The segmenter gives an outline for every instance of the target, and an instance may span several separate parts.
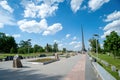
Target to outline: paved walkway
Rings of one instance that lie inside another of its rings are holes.
[[[31,59],[27,60],[29,59],[22,60],[22,63],[24,67],[22,68],[12,68],[12,61],[0,62],[0,80],[96,80],[98,79],[92,77],[94,76],[94,77],[96,76],[93,70],[89,66],[92,66],[90,65],[89,65],[89,61],[87,59],[86,55],[84,54],[78,54],[80,55],[69,57],[71,58],[63,58],[59,61],[45,65],[37,64],[33,64],[29,62],[27,62]],[[91,69],[93,71],[91,71],[87,69]],[[87,77],[86,75],[87,72]],[[88,62],[86,62],[87,60]],[[91,75],[92,74],[94,75]]]
[[[81,58],[81,57],[80,53],[79,55],[70,57],[71,58],[63,58],[59,61],[45,65],[35,64],[29,63],[28,60],[22,60],[22,63],[24,67],[22,68],[12,68],[12,61],[0,62],[0,80],[64,80],[64,77],[68,74]]]
[[[86,62],[85,75],[85,80],[101,80],[97,78],[97,72],[96,74],[93,66],[92,63],[89,58],[87,54],[86,58]]]
[[[86,55],[84,54],[81,55],[82,57],[78,63],[77,62],[77,66],[76,64],[70,73],[69,73],[65,79],[66,80],[85,80],[85,69]]]

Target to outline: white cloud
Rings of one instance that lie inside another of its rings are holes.
[[[62,47],[64,45],[62,44],[58,44],[59,47]]]
[[[116,31],[119,35],[120,33],[120,19],[114,21],[110,23],[109,23],[105,26],[103,30],[106,31],[103,33],[105,34],[101,36],[101,38],[105,38],[107,34],[108,36],[112,31]]]
[[[66,38],[68,38],[72,35],[68,34],[67,33]]]
[[[73,36],[73,40],[77,40],[77,39],[76,35],[74,38]]]
[[[80,50],[81,44],[80,43],[76,45],[75,44],[74,48],[79,48]]]
[[[89,0],[88,5],[89,8],[93,11],[94,11],[98,9],[104,4],[109,2],[111,0]]]
[[[105,34],[100,37],[103,38],[104,38],[112,32],[114,30],[107,30],[109,31],[105,31],[104,33]]]
[[[85,5],[80,9],[83,10],[87,9],[87,6]]]
[[[58,48],[61,50],[62,50],[64,46],[61,42],[61,44],[58,44]]]
[[[100,37],[103,38],[104,38],[108,35],[113,31],[117,32],[119,36],[120,34],[120,11],[115,11],[111,13],[112,14],[107,15],[106,19],[103,20],[106,22],[110,22],[104,27],[103,31],[104,29],[104,34]]]
[[[3,28],[4,26],[4,24],[2,23],[0,23],[0,28]]]
[[[9,34],[5,34],[7,36],[11,36]]]
[[[5,26],[3,25],[16,25],[15,20],[12,15],[8,13],[4,10],[1,10],[0,8],[0,26],[1,28]]]
[[[107,22],[115,20],[120,19],[120,11],[114,11],[113,13],[109,14],[105,20]]]
[[[19,34],[14,34],[12,35],[14,38],[18,38],[22,36]]]
[[[77,44],[77,41],[73,41],[69,43],[69,45],[73,45]]]
[[[65,0],[40,0],[36,3],[40,3],[41,4],[37,4],[31,1],[25,1],[23,0],[22,3],[22,4],[25,8],[24,13],[24,17],[29,17],[36,18],[37,17],[44,18],[54,15],[56,10],[58,9],[58,4],[64,1]]]
[[[0,6],[4,9],[10,12],[11,13],[14,11],[8,4],[6,0],[2,0],[1,2],[0,0]]]
[[[56,43],[60,43],[60,41],[56,40],[52,41],[55,43],[56,41]]]
[[[75,13],[79,10],[81,5],[83,1],[84,0],[71,0],[71,4],[70,2],[71,6],[71,8],[74,13]]]
[[[31,4],[27,4],[26,9],[24,11],[24,17],[32,17],[32,18],[36,17],[36,11],[37,11],[36,7],[34,3],[29,3]]]
[[[117,20],[116,20],[108,24],[104,27],[104,30],[108,30],[112,28],[120,28],[120,19],[119,19]]]
[[[56,33],[61,30],[62,30],[63,27],[62,26],[60,23],[57,23],[53,24],[53,25],[48,27],[43,33],[43,35],[47,36],[48,35],[52,35]]]
[[[46,28],[47,30],[47,21],[44,19],[43,18],[40,22],[36,22],[35,20],[28,21],[26,19],[18,21],[18,24],[21,30],[24,31],[25,31],[29,33],[40,33],[44,31]]]

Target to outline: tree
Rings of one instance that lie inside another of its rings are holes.
[[[34,53],[40,52],[44,52],[44,51],[43,47],[36,44],[34,46]]]
[[[0,31],[0,52],[10,53],[11,48],[15,49],[14,50],[14,53],[18,52],[17,51],[17,45],[15,41],[14,37],[10,36],[6,36],[5,33],[1,33]]]
[[[53,50],[54,52],[58,52],[58,44],[55,42],[53,45]]]
[[[98,47],[98,52],[101,52],[101,49],[99,41],[97,39],[97,46],[96,47],[96,41],[96,40],[93,36],[93,38],[89,40],[91,48],[91,52],[92,51],[96,53],[96,48],[97,47]]]
[[[110,52],[114,55],[114,59],[116,56],[120,56],[120,36],[116,33],[118,32],[113,31],[110,33],[111,34],[106,36],[106,40],[104,40],[104,50],[108,52]]]
[[[29,48],[30,50],[32,46],[30,41],[32,40],[30,39],[26,40],[28,41],[21,40],[19,44],[19,46],[20,50],[19,48],[20,52],[29,53]],[[31,52],[33,52],[32,50]],[[22,51],[23,50],[25,51]]]
[[[67,51],[66,48],[63,48],[62,52],[65,53]]]
[[[47,43],[45,47],[45,51],[48,52],[52,52],[52,45],[51,45]]]

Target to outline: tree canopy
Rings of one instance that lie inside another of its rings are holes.
[[[6,53],[10,53],[11,50],[11,48],[13,53],[17,52],[17,45],[15,41],[14,37],[10,36],[6,36],[5,34],[0,32],[0,52]]]
[[[98,48],[98,52],[102,51],[101,50],[100,44],[98,40],[97,41],[97,46],[96,44],[96,40],[93,36],[93,38],[89,39],[90,47],[91,47],[91,51],[96,52],[96,48]]]
[[[104,40],[104,49],[106,52],[110,52],[115,56],[113,57],[120,56],[120,36],[116,33],[118,32],[113,31],[110,33],[111,34],[106,36],[106,40]]]

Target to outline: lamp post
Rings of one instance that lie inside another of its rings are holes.
[[[96,47],[97,59],[98,57],[98,41],[99,35],[98,34],[94,34],[94,36],[96,40]]]
[[[98,41],[99,35],[98,34],[94,34],[94,36],[96,40],[96,49],[97,59],[97,63],[98,61]],[[98,73],[97,76],[98,78]],[[98,65],[97,64],[97,66],[98,66]]]

